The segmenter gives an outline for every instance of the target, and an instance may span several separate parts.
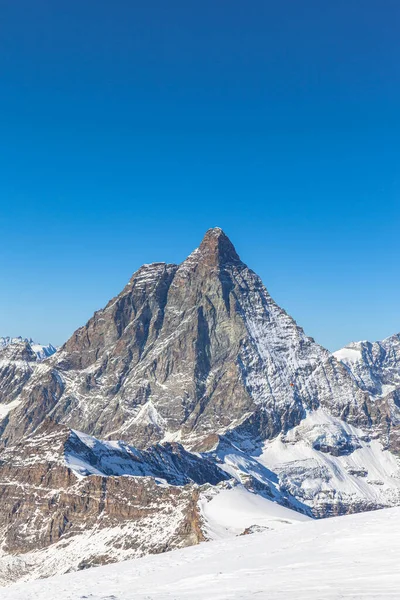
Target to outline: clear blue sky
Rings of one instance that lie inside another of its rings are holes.
[[[400,170],[400,3],[396,0],[290,0],[229,0],[65,1],[2,0],[0,18],[0,335],[23,335],[59,345],[122,288],[141,263],[156,261],[180,262],[198,244],[207,228],[219,225],[230,236],[243,260],[260,274],[273,297],[318,341],[333,350],[354,339],[380,339],[400,330],[399,292]]]

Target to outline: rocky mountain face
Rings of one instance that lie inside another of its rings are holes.
[[[0,418],[5,417],[12,408],[15,408],[19,402],[17,399],[24,386],[30,378],[39,362],[55,353],[56,349],[52,345],[44,346],[35,343],[31,340],[20,338],[0,337]]]
[[[368,425],[369,417],[365,403],[368,397],[356,384],[346,368],[327,351],[314,342],[271,298],[257,275],[241,262],[232,244],[220,229],[211,229],[201,244],[180,266],[160,263],[143,266],[132,278],[124,290],[71,337],[24,390],[21,396],[21,405],[3,436],[5,442],[31,431],[46,416],[101,438],[118,438],[142,447],[164,440],[182,441],[188,446],[206,448],[215,444],[215,436],[227,433],[259,440],[269,439],[299,423],[307,411],[322,406],[360,425]],[[48,399],[46,403],[37,402],[37,394]],[[37,416],[38,404],[42,413]]]
[[[13,347],[23,344],[27,345],[33,352],[36,356],[36,360],[43,360],[47,358],[56,352],[56,348],[51,344],[44,345],[36,343],[32,338],[12,337],[6,336],[8,337],[0,337],[0,350],[2,350],[9,346]]]
[[[397,397],[384,386],[395,384],[397,351],[371,351],[369,383],[361,365],[356,372],[342,356],[335,356],[309,338],[290,316],[273,301],[258,276],[241,261],[228,237],[218,227],[208,231],[199,247],[180,265],[157,263],[140,267],[123,290],[81,328],[53,355],[41,362],[29,342],[17,343],[19,356],[6,358],[22,370],[0,372],[0,492],[5,509],[0,521],[0,580],[11,581],[172,548],[206,539],[212,529],[226,536],[231,530],[218,512],[206,509],[220,497],[258,499],[264,508],[276,502],[305,515],[321,517],[400,504],[400,467],[395,453],[400,449]],[[258,525],[257,516],[242,529]],[[7,344],[0,352],[17,351]],[[75,558],[66,562],[67,553]]]
[[[334,353],[334,356],[344,364],[345,364],[361,389],[366,390],[371,395],[375,397],[384,397],[400,387],[400,334],[396,334],[379,342],[370,342],[366,341],[354,342],[342,349]]]
[[[354,342],[334,353],[334,356],[344,364],[360,388],[369,394],[372,419],[379,434],[386,447],[390,448],[398,454],[400,450],[400,435],[399,431],[400,419],[400,334],[396,334],[379,342],[370,342],[366,341]]]
[[[96,454],[95,467],[90,463],[90,476],[82,476],[83,467],[90,459],[95,446],[89,447],[87,439],[82,440],[68,429],[50,422],[45,422],[36,433],[4,451],[1,456],[0,471],[1,484],[0,489],[0,531],[2,542],[0,558],[0,581],[4,584],[15,580],[50,575],[60,570],[79,569],[124,558],[159,552],[196,543],[204,539],[200,527],[200,516],[197,504],[206,468],[205,462],[197,473],[194,464],[188,464],[188,471],[192,470],[199,485],[194,485],[189,476],[176,475],[173,468],[162,482],[157,477],[164,459],[168,458],[171,466],[176,456],[182,466],[187,458],[183,449],[164,449],[164,456],[152,456],[152,469],[145,470],[139,458],[133,455],[129,458],[127,449],[103,448],[102,455]],[[226,479],[226,475],[211,463],[210,476],[216,482]],[[140,476],[111,476],[115,472]],[[180,484],[168,485],[167,480]]]

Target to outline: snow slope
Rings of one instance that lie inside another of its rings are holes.
[[[2,419],[7,416],[9,412],[21,404],[19,400],[15,400],[7,404],[0,404],[0,419]]]
[[[240,485],[232,488],[228,488],[215,493],[211,499],[207,498],[205,494],[200,498],[200,508],[203,518],[206,537],[213,540],[227,538],[241,534],[248,528],[275,530],[297,522],[309,521],[310,518],[271,501],[259,495],[250,492],[244,487]]]
[[[330,504],[332,514],[339,514],[341,505],[352,505],[355,510],[367,510],[376,507],[392,506],[400,503],[400,461],[394,454],[384,448],[380,442],[371,438],[358,429],[331,415],[321,408],[307,414],[307,416],[297,427],[265,444],[263,451],[258,460],[278,474],[281,489],[284,488],[307,505],[313,505],[315,514],[324,516]]]
[[[347,598],[369,600],[394,599],[399,597],[400,579],[398,560],[400,549],[400,507],[372,512],[302,523],[277,531],[271,531],[210,543],[162,554],[24,584],[19,584],[1,591],[1,600],[76,600],[86,598],[92,600],[224,600],[246,600],[252,598],[274,600],[335,600]]]
[[[175,506],[168,502],[168,496],[164,501],[162,510],[151,514],[151,492],[147,492],[146,504],[147,516],[140,522],[136,519],[115,524],[111,523],[103,512],[95,526],[83,528],[82,532],[64,537],[46,548],[21,554],[6,554],[0,548],[0,587],[8,585],[18,577],[19,582],[24,582],[78,570],[90,564],[93,557],[102,556],[111,561],[121,561],[139,557],[154,551],[165,552],[168,541],[176,537],[180,522],[184,516],[185,506],[183,502]],[[223,482],[217,486],[202,486],[199,503],[201,517],[201,527],[207,540],[234,539],[248,529],[251,531],[278,530],[300,522],[311,521],[309,517],[291,510],[251,492],[240,484],[232,486],[231,482]],[[74,463],[78,469],[82,469],[82,462]],[[159,481],[158,485],[169,487],[168,483]],[[116,468],[116,463],[111,460],[108,464]],[[135,540],[136,544],[130,544],[131,539]],[[78,472],[78,477],[82,480],[82,475]],[[150,469],[155,466],[149,463]],[[201,470],[197,476],[201,478]],[[95,438],[89,438],[89,443]],[[0,593],[2,599],[3,587]]]
[[[350,511],[355,512],[393,506],[400,503],[400,459],[383,447],[380,441],[371,437],[363,431],[319,408],[308,412],[300,424],[272,440],[266,440],[255,453],[246,453],[233,444],[221,443],[212,455],[220,467],[239,482],[246,483],[246,475],[253,478],[252,486],[258,493],[262,490],[279,502],[307,513],[311,510],[315,517],[334,516]]]

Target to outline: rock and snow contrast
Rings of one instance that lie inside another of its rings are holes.
[[[53,355],[44,358],[28,340],[1,345],[0,403],[0,584],[7,584],[188,546],[207,540],[222,540],[265,529],[293,528],[296,520],[307,520],[400,505],[400,405],[396,387],[400,378],[398,335],[377,345],[355,344],[334,355],[313,341],[273,300],[257,275],[241,261],[233,246],[220,228],[209,229],[199,247],[180,265],[157,263],[140,267],[122,291],[84,325]]]
[[[56,349],[50,344],[46,346],[34,343],[33,340],[20,337],[13,338],[9,337],[0,337],[0,420],[5,418],[11,410],[17,407],[20,403],[18,397],[21,391],[36,369],[38,364],[55,353]]]
[[[334,353],[334,356],[344,364],[350,371],[360,388],[369,392],[373,396],[378,397],[384,397],[394,392],[398,393],[400,386],[400,333],[387,338],[380,342],[370,342],[366,341],[354,342],[342,349]]]
[[[344,364],[360,388],[369,394],[371,407],[373,407],[374,419],[385,446],[400,452],[400,440],[397,428],[400,424],[400,334],[395,334],[381,341],[375,342],[362,341],[353,343],[334,353],[334,356]]]
[[[19,585],[2,590],[2,600],[76,600],[80,599],[101,600],[219,600],[223,599],[238,600],[256,599],[281,600],[336,600],[341,599],[386,600],[399,598],[400,573],[398,559],[400,550],[400,508],[392,508],[378,511],[295,524],[290,527],[200,545],[156,556],[150,556],[135,560]]]
[[[14,337],[0,337],[0,351],[7,347],[11,347],[12,348],[24,346],[30,348],[36,356],[38,360],[43,360],[49,357],[56,352],[56,348],[51,344],[44,345],[36,343],[30,338]]]

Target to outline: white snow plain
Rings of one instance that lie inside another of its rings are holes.
[[[256,494],[250,492],[240,484],[232,489],[221,490],[210,499],[203,494],[200,498],[200,508],[205,526],[207,538],[213,540],[228,538],[239,535],[252,526],[274,530],[303,521],[311,521],[310,517],[306,516]]]
[[[398,599],[400,594],[400,570],[398,564],[400,549],[400,507],[371,512],[295,524],[284,529],[237,537],[233,539],[204,543],[193,547],[134,560],[13,586],[1,590],[1,600],[206,600],[245,600],[250,599],[281,600],[331,600],[348,599],[377,600]]]

